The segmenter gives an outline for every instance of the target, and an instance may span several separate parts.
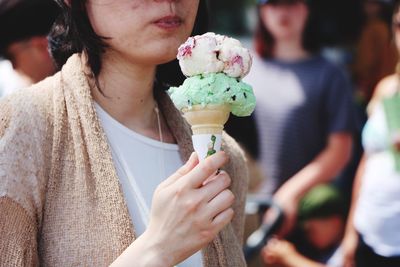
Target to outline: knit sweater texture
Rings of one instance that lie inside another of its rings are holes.
[[[0,266],[109,266],[135,239],[135,231],[130,218],[105,134],[97,117],[91,92],[91,81],[85,73],[86,65],[79,54],[75,54],[69,59],[60,72],[41,82],[5,98],[0,101]],[[231,223],[221,231],[215,239],[202,250],[204,267],[227,267],[246,266],[241,247],[243,237],[244,207],[248,178],[247,170],[243,154],[233,139],[224,133],[223,138],[223,148],[230,158],[230,162],[224,167],[232,179],[231,189],[236,197],[234,205],[235,216]],[[179,147],[182,160],[186,162],[193,150],[190,127],[165,93],[157,93],[156,100]]]

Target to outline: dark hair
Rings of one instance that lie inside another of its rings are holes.
[[[43,0],[39,1],[27,0],[21,0],[19,1],[0,1],[0,57],[8,57],[6,51],[9,45],[15,42],[24,40],[36,36],[46,36],[49,32],[54,21],[60,12],[59,7],[55,4],[53,0]]]
[[[400,7],[400,0],[396,0],[395,2],[394,0],[392,12],[392,18],[398,11],[399,13]]]
[[[400,0],[395,0],[393,4],[392,13],[392,34],[394,35],[395,30],[394,21],[393,22],[394,17],[400,10]],[[400,75],[400,62],[399,57],[395,68],[395,73],[399,75]]]
[[[259,5],[258,10],[258,25],[255,34],[255,49],[258,54],[264,58],[270,58],[272,55],[272,50],[274,43],[274,39],[272,35],[266,28],[261,18],[261,9],[262,5]],[[322,45],[316,33],[315,21],[312,8],[307,4],[310,11],[305,27],[303,34],[303,48],[309,52],[314,53],[318,52]]]
[[[50,51],[55,61],[56,65],[60,68],[72,54],[84,52],[88,57],[88,63],[94,75],[97,76],[101,69],[101,55],[108,46],[104,41],[108,38],[96,34],[89,20],[85,6],[86,0],[71,0],[69,5],[62,0],[55,0],[62,9],[62,13],[56,21],[49,36]],[[178,62],[176,59],[168,63],[157,66],[156,80],[159,84],[166,87],[180,85],[185,78],[181,72],[179,66]],[[200,0],[199,8],[192,35],[202,34],[208,31],[208,14],[206,0]]]

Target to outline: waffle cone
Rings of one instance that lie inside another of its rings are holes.
[[[184,117],[191,126],[193,135],[202,134],[222,134],[223,128],[229,117],[230,109],[228,105],[208,105],[204,106],[200,105],[194,105],[191,109],[187,109],[183,110],[184,113]]]

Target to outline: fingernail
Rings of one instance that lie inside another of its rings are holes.
[[[196,159],[196,154],[194,151],[190,156],[186,163],[187,164],[193,164],[193,163]]]
[[[197,155],[197,153],[196,152],[192,152],[191,157],[190,155],[190,160],[192,160],[196,159]]]

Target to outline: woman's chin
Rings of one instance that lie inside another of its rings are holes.
[[[159,62],[157,65],[165,64],[171,62],[177,58],[175,57],[167,59],[166,59]]]
[[[153,55],[151,61],[152,62],[156,65],[164,64],[172,61],[176,59],[177,53],[178,52],[170,53],[167,52],[163,53],[158,53]]]

